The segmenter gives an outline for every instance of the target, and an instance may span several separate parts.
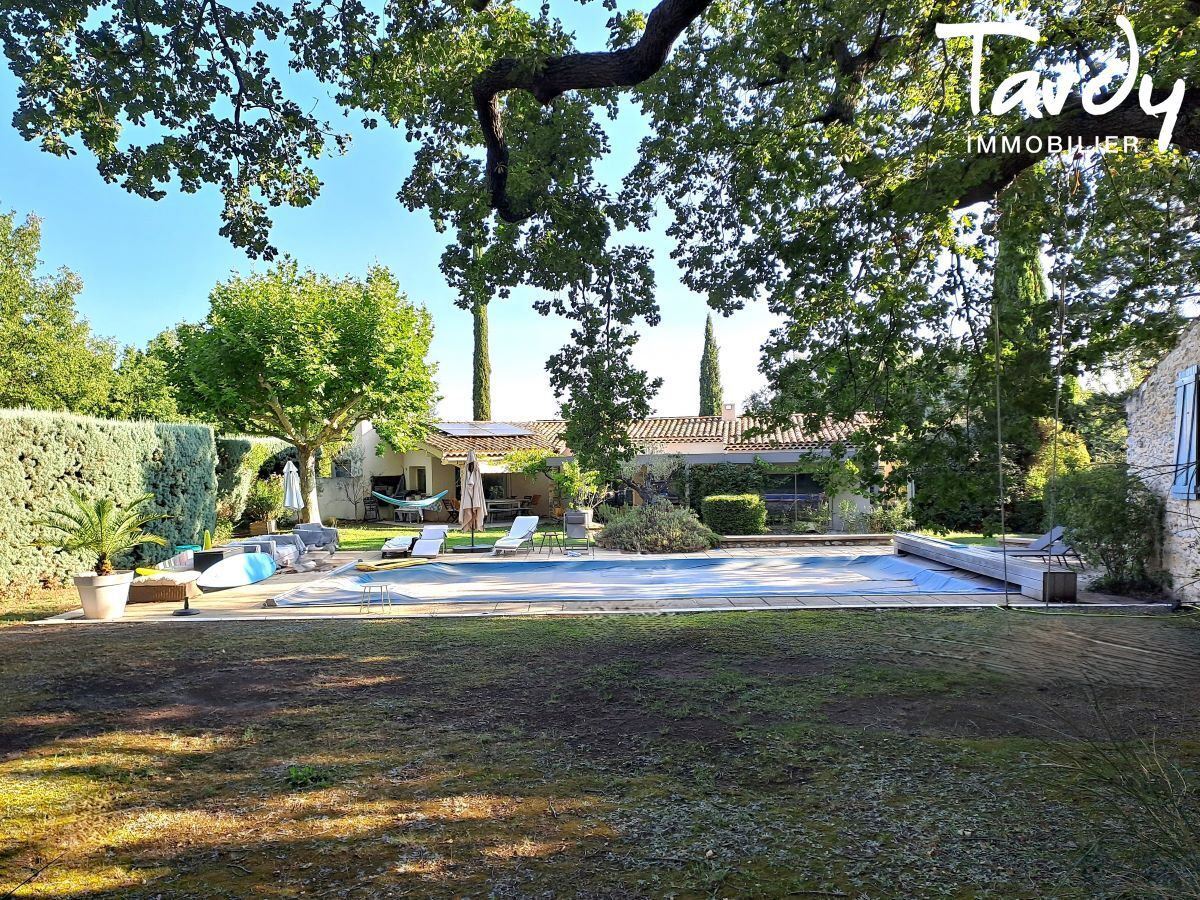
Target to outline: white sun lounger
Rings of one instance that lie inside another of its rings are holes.
[[[507,535],[495,542],[493,546],[493,555],[503,552],[514,552],[520,550],[524,544],[528,543],[527,554],[532,550],[534,537],[539,521],[539,516],[518,516],[513,522]]]
[[[441,543],[445,541],[449,529],[449,525],[425,525],[418,536],[401,536],[392,538],[385,542],[382,548],[384,559],[401,556],[412,551],[412,555],[416,555],[416,544],[431,541]]]

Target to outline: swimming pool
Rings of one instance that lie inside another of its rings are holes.
[[[591,601],[617,598],[634,600],[865,594],[989,593],[1003,590],[998,583],[924,560],[886,555],[848,556],[694,557],[596,560],[510,561],[430,564],[386,572],[362,573],[349,568],[275,598],[274,605],[291,607],[357,604],[368,585],[388,585],[395,603],[469,603],[535,601]]]

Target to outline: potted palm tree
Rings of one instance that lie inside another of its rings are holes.
[[[86,553],[96,558],[93,570],[75,575],[74,580],[87,619],[115,619],[123,615],[134,571],[113,569],[114,558],[136,547],[147,544],[166,546],[166,541],[161,537],[143,532],[143,527],[150,523],[166,519],[168,515],[149,512],[146,507],[155,497],[148,492],[123,507],[108,498],[89,501],[71,490],[72,505],[52,511],[49,517],[34,524],[60,533],[58,539],[39,541],[41,545],[53,546],[62,551]]]

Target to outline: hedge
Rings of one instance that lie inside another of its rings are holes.
[[[765,531],[767,512],[765,503],[760,496],[753,494],[741,494],[739,495],[716,495],[705,497],[702,502],[702,519],[704,524],[720,535],[744,535],[759,534]]]
[[[69,487],[90,498],[108,496],[122,503],[147,492],[155,494],[155,508],[172,516],[152,529],[172,543],[193,542],[214,525],[216,450],[212,428],[202,425],[102,420],[62,413],[0,409],[0,501],[0,538],[0,584],[58,581],[88,567],[93,560],[32,545],[42,531],[30,524],[69,500]],[[162,548],[148,547],[142,551],[155,558],[162,556]]]
[[[219,516],[232,524],[240,522],[244,515],[250,488],[259,475],[261,467],[277,454],[289,449],[291,445],[279,439],[240,435],[230,435],[216,437],[217,508]]]

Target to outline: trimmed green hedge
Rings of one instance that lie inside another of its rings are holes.
[[[750,535],[763,533],[766,529],[767,508],[761,496],[753,494],[741,494],[739,495],[717,495],[705,497],[702,502],[702,520],[710,528],[721,535]]]
[[[240,435],[228,435],[216,437],[217,508],[219,516],[232,524],[240,522],[244,516],[248,497],[251,486],[258,477],[261,467],[277,454],[289,449],[291,445],[279,439]]]
[[[170,543],[191,543],[214,526],[216,450],[212,428],[202,425],[102,420],[61,413],[20,410],[0,410],[0,500],[0,568],[0,584],[46,582],[65,578],[91,564],[80,555],[61,554],[32,544],[42,534],[31,523],[68,500],[69,487],[90,498],[106,495],[122,503],[149,491],[155,495],[155,508],[174,517],[153,528]],[[158,558],[164,551],[151,546],[145,552]]]

